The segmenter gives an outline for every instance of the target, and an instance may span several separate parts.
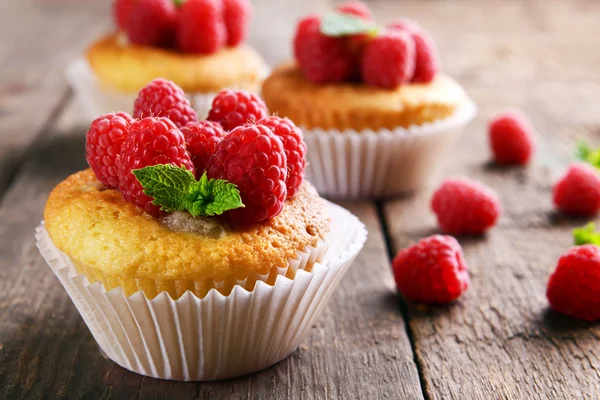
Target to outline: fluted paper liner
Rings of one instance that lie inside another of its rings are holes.
[[[105,113],[120,111],[132,112],[137,93],[131,94],[123,93],[103,87],[96,78],[91,68],[85,58],[81,57],[71,62],[67,67],[66,76],[67,80],[73,89],[77,99],[80,103],[86,116],[90,121]],[[217,93],[186,93],[200,120],[205,119],[211,107],[213,100]],[[270,69],[266,66],[261,75],[265,78],[269,73]]]
[[[424,185],[440,164],[439,160],[457,139],[467,125],[476,115],[476,105],[469,100],[451,116],[436,122],[412,126],[408,128],[384,129],[378,131],[366,130],[358,132],[351,130],[340,131],[336,130],[304,129],[304,138],[308,148],[307,157],[307,177],[321,195],[333,198],[355,199],[360,198],[382,198],[391,197],[413,191]]]
[[[68,293],[103,352],[116,363],[129,370],[152,377],[176,380],[212,380],[230,378],[264,369],[283,359],[296,349],[308,328],[312,325],[345,272],[364,244],[367,234],[364,225],[354,216],[343,208],[329,203],[328,210],[332,220],[329,246],[321,261],[314,264],[310,272],[299,268],[294,279],[278,276],[274,285],[258,282],[251,292],[237,285],[227,297],[213,289],[202,300],[188,291],[176,301],[163,292],[150,301],[140,290],[127,298],[119,287],[107,292],[99,282],[89,284],[85,276],[78,274],[69,258],[54,246],[42,224],[36,230],[37,247]],[[310,256],[298,254],[302,258]]]

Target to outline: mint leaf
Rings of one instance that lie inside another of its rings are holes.
[[[576,158],[592,165],[600,169],[600,148],[594,149],[590,146],[583,140],[579,140],[577,143],[576,154],[575,153]]]
[[[183,202],[190,188],[195,181],[195,178],[191,172],[183,167],[178,167],[167,164],[160,164],[131,171],[142,185],[145,194],[153,198],[153,204],[160,206],[161,210],[169,212],[177,211],[183,209]]]
[[[572,232],[573,236],[575,245],[580,245],[589,244],[600,245],[600,233],[595,232],[595,224],[591,222],[584,226],[585,227],[575,228]]]
[[[144,189],[144,193],[153,198],[152,202],[166,212],[181,211],[188,211],[193,217],[221,215],[225,211],[237,208],[244,207],[237,186],[225,180],[215,179],[208,179],[205,172],[198,182],[191,172],[185,168],[166,164],[160,164],[132,171]]]
[[[359,17],[353,15],[337,12],[328,12],[323,18],[321,22],[320,29],[321,33],[327,36],[333,37],[337,37],[361,34],[368,34],[371,36],[375,36],[379,32],[380,28],[377,24],[371,21],[367,21]]]

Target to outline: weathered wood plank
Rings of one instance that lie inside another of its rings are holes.
[[[344,279],[329,305],[298,351],[275,367],[253,375],[229,381],[203,384],[171,382],[145,378],[125,370],[103,358],[93,339],[61,285],[39,255],[34,244],[33,230],[42,217],[42,210],[49,190],[70,173],[84,167],[84,128],[73,129],[68,122],[62,129],[51,131],[32,155],[18,178],[7,193],[0,209],[0,255],[0,344],[0,398],[65,398],[74,399],[97,398],[181,398],[239,399],[248,398],[275,399],[287,398],[298,399],[347,398],[378,399],[393,398],[422,399],[422,394],[410,343],[394,291],[383,237],[374,206],[368,203],[346,204],[367,224],[370,234],[366,246]],[[70,107],[64,121],[70,121],[76,110]]]
[[[28,148],[43,131],[48,121],[59,111],[68,93],[67,87],[64,77],[64,68],[69,61],[78,55],[89,40],[107,28],[109,23],[107,18],[98,18],[98,15],[108,15],[109,2],[84,1],[74,2],[28,1],[10,0],[3,2],[0,14],[0,198],[21,163]]]

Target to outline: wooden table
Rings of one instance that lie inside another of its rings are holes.
[[[570,229],[587,221],[571,220],[554,213],[551,203],[551,184],[572,156],[574,139],[584,137],[600,145],[600,2],[593,0],[486,1],[478,0],[430,1],[370,1],[376,16],[384,23],[396,15],[407,15],[421,22],[437,39],[447,73],[457,78],[479,105],[479,115],[445,162],[444,175],[464,175],[483,181],[498,191],[505,211],[498,226],[484,237],[461,239],[471,271],[472,287],[458,302],[446,307],[426,307],[404,302],[396,295],[390,270],[390,255],[422,237],[436,232],[436,224],[428,206],[431,188],[406,199],[377,203],[343,203],[369,227],[369,240],[318,322],[298,350],[286,360],[265,371],[230,381],[198,384],[161,381],[136,375],[104,359],[70,299],[36,250],[33,236],[50,189],[67,175],[86,166],[83,149],[85,126],[63,78],[64,66],[81,52],[85,45],[110,27],[109,2],[72,0],[3,0],[0,15],[0,398],[133,399],[279,399],[283,398],[332,399],[600,399],[600,326],[567,318],[548,311],[544,285],[560,254],[571,245]],[[534,164],[526,169],[500,169],[490,165],[486,137],[486,120],[504,107],[519,107],[531,117],[539,132],[539,147]],[[273,64],[288,57],[293,20],[312,9],[325,10],[329,1],[277,1],[257,0],[251,41]]]

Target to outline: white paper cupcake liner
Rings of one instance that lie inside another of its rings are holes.
[[[458,138],[466,126],[476,116],[476,105],[469,101],[450,117],[436,122],[391,130],[383,129],[378,131],[366,130],[358,132],[351,130],[340,131],[336,130],[304,129],[304,138],[308,148],[307,157],[307,177],[313,184],[321,195],[333,198],[353,199],[364,198],[387,198],[413,191],[425,185],[429,177],[434,174],[444,154]]]
[[[229,378],[261,370],[279,362],[296,349],[308,328],[312,325],[345,272],[364,244],[367,233],[363,224],[347,210],[329,203],[328,208],[332,221],[329,246],[321,262],[315,263],[309,273],[300,267],[293,280],[280,275],[272,286],[259,280],[251,292],[238,286],[226,297],[213,288],[202,300],[190,292],[173,301],[164,291],[150,301],[141,291],[127,297],[119,287],[107,292],[99,282],[90,284],[85,276],[78,274],[69,258],[54,246],[42,224],[36,230],[37,247],[68,293],[103,352],[116,363],[129,370],[152,377],[184,381],[197,380],[203,381]],[[299,258],[306,259],[311,256],[299,253]]]
[[[120,111],[131,113],[137,94],[129,94],[123,93],[101,86],[85,58],[79,57],[71,62],[68,66],[66,72],[66,76],[67,80],[74,91],[76,99],[81,105],[86,116],[90,121],[105,113]],[[213,100],[217,93],[186,93],[189,99],[198,116],[201,120],[206,118],[211,107]],[[261,75],[265,77],[269,74],[270,70],[266,65]]]

